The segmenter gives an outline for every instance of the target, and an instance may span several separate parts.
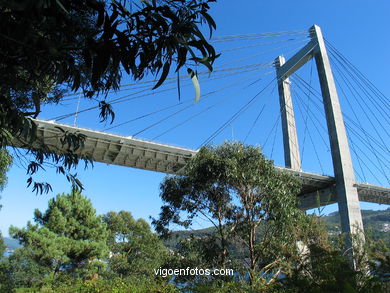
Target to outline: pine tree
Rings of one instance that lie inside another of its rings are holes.
[[[29,250],[32,259],[41,266],[49,268],[55,275],[61,272],[87,272],[91,273],[91,268],[98,264],[104,264],[99,260],[108,255],[108,249],[106,243],[108,233],[105,225],[97,215],[90,200],[82,195],[80,191],[73,191],[69,194],[60,194],[49,201],[48,208],[43,214],[39,210],[35,210],[34,217],[35,225],[29,222],[26,228],[21,229],[14,227],[10,227],[10,235],[18,240],[25,246],[20,249]]]

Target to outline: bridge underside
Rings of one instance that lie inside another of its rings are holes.
[[[189,149],[167,145],[106,133],[60,124],[48,121],[34,120],[38,127],[36,143],[32,147],[39,148],[42,143],[49,147],[52,152],[62,152],[66,151],[66,147],[61,143],[60,138],[63,137],[63,133],[59,128],[67,132],[76,133],[85,135],[84,147],[77,150],[77,154],[98,162],[172,174],[178,174],[192,156],[196,154],[196,150]],[[300,200],[300,208],[305,209],[313,208],[337,202],[336,194],[334,190],[334,177],[326,176],[300,171],[295,171],[286,168],[278,167],[280,169],[292,173],[302,180],[302,189],[299,196]],[[359,199],[361,201],[371,202],[381,204],[390,204],[390,188],[383,187],[364,183],[356,183]],[[13,144],[16,147],[27,147],[26,143],[16,138]]]

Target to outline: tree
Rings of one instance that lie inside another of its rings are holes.
[[[12,163],[12,158],[8,151],[4,148],[0,148],[0,192],[2,192],[7,183],[7,173]],[[2,206],[0,203],[0,211],[2,207]],[[1,200],[1,195],[0,198]]]
[[[82,272],[91,273],[90,269],[96,265],[102,265],[100,260],[107,256],[108,250],[106,243],[108,235],[106,226],[93,208],[91,201],[81,194],[80,191],[73,191],[69,194],[60,194],[49,201],[48,208],[43,215],[39,210],[35,210],[34,217],[35,225],[28,222],[27,227],[21,229],[11,226],[10,231],[10,235],[18,240],[25,246],[19,249],[23,251],[22,255],[28,255],[33,262],[57,275],[61,272],[78,273]]]
[[[35,255],[31,249],[19,248],[9,257],[3,259],[0,263],[0,292],[13,292],[14,288],[27,287],[38,287],[42,286],[44,282],[45,276],[48,276],[51,272],[49,268],[38,264],[35,260]]]
[[[200,30],[201,23],[206,23],[212,32],[216,25],[208,13],[209,3],[216,0],[158,0],[136,2],[123,0],[109,1],[98,0],[38,1],[0,1],[0,75],[2,79],[0,87],[0,147],[11,144],[14,139],[20,139],[22,144],[28,145],[34,158],[27,168],[29,175],[28,182],[36,192],[50,191],[50,185],[33,181],[33,176],[48,159],[54,161],[58,172],[66,175],[73,184],[82,187],[70,170],[79,163],[79,158],[73,154],[77,148],[82,147],[82,137],[68,134],[64,139],[69,149],[52,154],[44,144],[32,146],[35,141],[36,125],[28,116],[37,117],[43,104],[60,102],[66,92],[75,92],[81,89],[86,99],[96,98],[102,95],[98,103],[102,120],[114,117],[114,111],[105,98],[110,91],[117,90],[124,72],[135,80],[141,79],[148,74],[159,76],[155,88],[163,84],[172,66],[177,73],[183,67],[201,63],[210,70],[217,55]],[[76,144],[68,143],[78,141]]]
[[[0,193],[6,185],[7,181],[7,176],[6,174],[9,169],[9,168],[12,163],[12,157],[11,157],[6,149],[1,149],[0,147]],[[4,243],[4,240],[0,230],[0,258],[2,258],[4,252],[6,247]],[[2,207],[0,203],[0,211]],[[0,198],[1,200],[1,195]]]
[[[6,246],[4,242],[4,239],[0,230],[0,259],[4,258],[3,257],[4,251],[5,253]]]
[[[186,227],[190,226],[195,216],[201,216],[210,221],[215,228],[221,253],[221,265],[226,265],[229,241],[235,238],[240,240],[247,248],[247,257],[250,261],[247,265],[252,281],[261,269],[269,273],[272,269],[280,268],[287,247],[295,249],[294,234],[295,227],[303,214],[296,207],[300,184],[293,176],[275,168],[272,162],[266,159],[259,148],[244,145],[238,142],[234,142],[215,147],[203,147],[184,169],[183,175],[167,176],[160,187],[160,195],[165,204],[162,206],[159,219],[154,219],[153,223],[160,234],[168,236],[170,224],[176,224]],[[256,232],[260,230],[260,238]]]
[[[150,227],[146,221],[142,219],[135,220],[132,216],[130,212],[122,211],[118,213],[112,211],[103,216],[103,220],[106,224],[109,232],[108,243],[110,251],[109,265],[113,272],[121,277],[128,277],[136,275],[141,276],[141,275],[148,276],[154,275],[154,270],[158,268],[163,264],[167,257],[167,250],[159,239],[158,236],[150,231]]]
[[[383,242],[374,241],[367,235],[365,244],[361,244],[362,249],[356,254],[357,266],[352,269],[347,253],[348,249],[345,245],[344,235],[339,235],[338,241],[331,241],[327,230],[321,218],[313,215],[307,217],[302,229],[300,229],[300,238],[305,245],[305,249],[288,263],[290,270],[286,271],[285,278],[281,281],[284,286],[295,292],[381,292],[385,292],[384,278],[381,283],[379,280],[383,277],[380,267],[386,262],[385,260],[389,255],[386,247]],[[356,241],[361,238],[359,235],[354,235]]]
[[[7,176],[6,174],[10,167],[12,163],[12,158],[8,151],[5,149],[0,149],[0,193],[6,185],[7,183]],[[1,204],[0,207],[1,209]]]

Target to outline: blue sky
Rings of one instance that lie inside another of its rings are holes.
[[[255,33],[289,31],[304,31],[314,24],[321,26],[325,37],[374,83],[388,97],[390,93],[388,70],[390,66],[390,49],[388,17],[390,3],[386,0],[380,0],[373,2],[360,0],[332,1],[221,1],[212,5],[211,13],[217,24],[217,30],[213,36],[244,35]],[[155,138],[160,142],[182,146],[196,149],[221,125],[274,78],[273,69],[268,68],[262,71],[232,72],[232,76],[207,80],[207,76],[200,78],[202,94],[200,102],[169,120],[139,134],[136,138],[151,139]],[[84,194],[88,196],[99,214],[111,211],[129,210],[136,218],[157,217],[161,204],[158,187],[165,174],[95,163],[93,168],[75,170],[86,188]],[[246,142],[263,146],[265,154],[279,165],[283,165],[282,144],[278,120],[277,93],[272,84],[243,114],[214,138],[213,143],[219,143],[223,141],[248,138]],[[70,187],[66,180],[51,170],[40,173],[40,178],[52,182],[53,192],[46,195],[36,195],[26,188],[26,172],[16,161],[8,175],[10,180],[1,195],[0,230],[7,236],[10,224],[20,227],[25,226],[28,220],[32,219],[34,209],[46,210],[48,199],[56,194],[69,191]],[[306,42],[303,33],[280,38],[215,43],[223,54],[214,66],[223,69],[269,62],[281,54],[287,57]],[[168,84],[157,91],[144,98],[115,105],[116,119],[113,126],[148,112],[164,108],[178,103],[177,88]],[[297,118],[301,141],[306,141],[303,170],[332,175],[330,155],[325,144],[313,128],[313,139],[319,150],[315,149],[303,133],[304,118]],[[167,116],[169,112],[114,128],[108,131],[128,136],[132,135]],[[77,95],[76,98],[56,107],[46,107],[39,118],[50,119],[77,110]],[[78,115],[77,126],[101,130],[111,125],[99,124],[96,110]],[[190,101],[188,105],[193,104],[194,88],[183,86],[190,81],[183,78],[182,101]],[[371,166],[373,174],[362,175],[369,183],[388,185],[384,177],[380,175],[377,183],[372,176],[381,173]],[[314,84],[316,80],[311,73],[313,65],[309,64],[299,74]],[[109,100],[132,93],[135,88],[131,86],[119,93],[110,95]],[[388,207],[362,203],[364,209],[382,209]],[[258,122],[254,122],[266,101],[267,105]],[[79,109],[84,109],[92,104],[81,100]],[[364,116],[357,113],[365,126],[376,128],[365,121]],[[324,212],[334,211],[338,207],[334,205],[327,208]],[[59,122],[73,124],[74,117]],[[272,43],[268,49],[267,45],[258,46],[259,42]],[[163,134],[178,124],[183,125]],[[223,71],[209,77],[221,76]],[[341,101],[342,105],[348,106],[347,101]],[[199,221],[197,228],[205,225]],[[133,82],[125,78],[124,83]],[[191,116],[197,116],[185,123]],[[205,68],[197,68],[200,73]],[[273,125],[277,126],[273,133]],[[367,129],[373,133],[375,129]]]

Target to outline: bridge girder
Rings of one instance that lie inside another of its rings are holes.
[[[103,163],[160,172],[170,174],[179,174],[181,170],[186,164],[197,152],[196,150],[163,144],[92,130],[61,124],[52,121],[32,120],[38,125],[37,134],[37,139],[31,147],[27,142],[15,138],[12,146],[24,148],[34,148],[39,149],[41,144],[45,144],[53,153],[62,153],[67,150],[67,145],[62,144],[61,139],[64,133],[58,128],[71,133],[78,133],[85,136],[84,146],[76,151],[77,155],[89,158],[94,161]],[[337,200],[334,190],[335,181],[334,177],[307,172],[299,171],[281,167],[276,168],[293,174],[302,180],[302,189],[299,196],[300,200],[300,208],[305,209],[315,208],[321,206],[337,202]],[[364,183],[355,183],[358,192],[359,200],[381,204],[390,204],[390,188],[383,187]]]

